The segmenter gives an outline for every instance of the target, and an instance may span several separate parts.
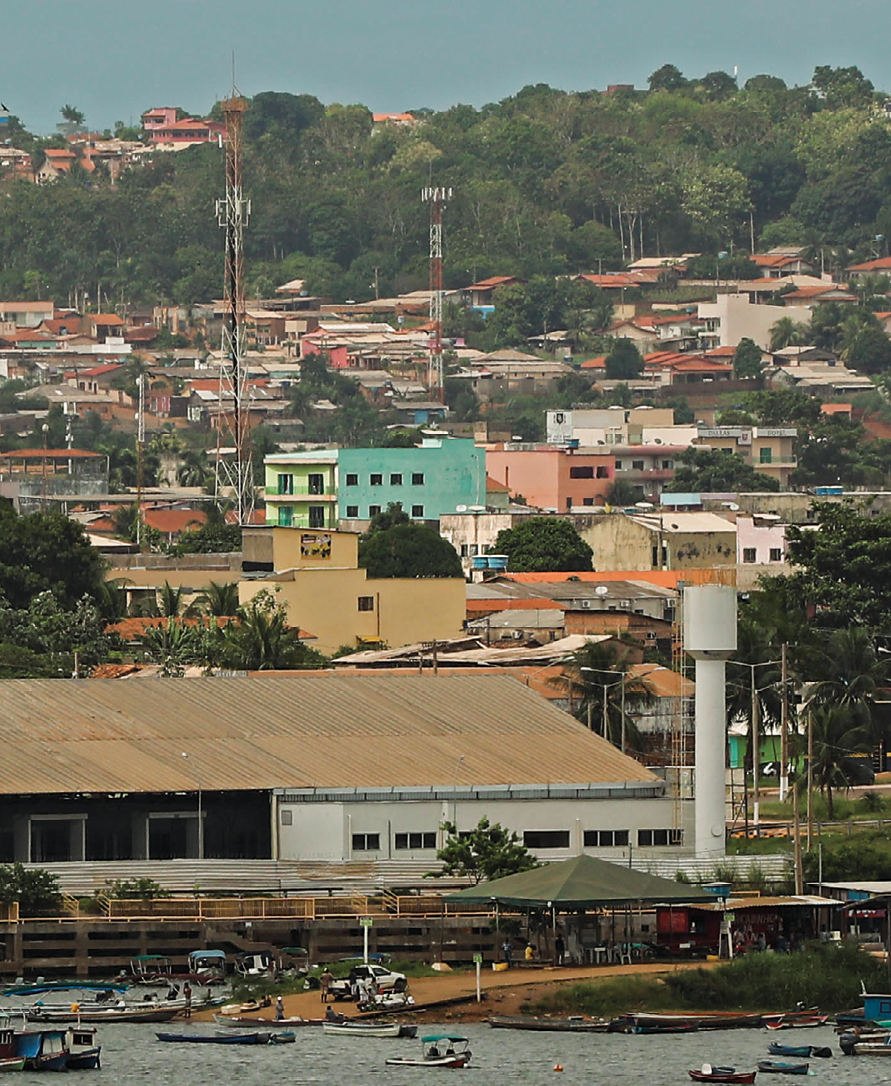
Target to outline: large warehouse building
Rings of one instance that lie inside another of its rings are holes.
[[[510,676],[367,675],[304,673],[263,677],[105,680],[15,680],[0,683],[0,735],[5,749],[0,774],[0,860],[54,864],[90,860],[125,861],[204,857],[243,860],[316,860],[328,864],[406,859],[434,864],[446,820],[467,831],[484,816],[513,830],[540,859],[561,859],[584,851],[619,861],[629,854],[690,855],[689,807],[666,795],[663,781]]]

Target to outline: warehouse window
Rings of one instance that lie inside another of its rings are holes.
[[[436,849],[436,832],[426,832],[424,833],[396,833],[394,839],[394,846],[396,850],[415,849]]]
[[[377,833],[354,833],[352,836],[352,851],[380,851],[380,835]]]
[[[570,831],[552,831],[524,831],[524,844],[525,848],[542,849],[560,849],[569,847]]]
[[[638,831],[638,845],[643,847],[650,846],[679,846],[683,844],[683,829],[651,829]]]
[[[286,809],[282,809],[280,813],[281,817],[281,824],[284,825],[289,826],[293,824],[293,811]]]
[[[584,832],[584,847],[623,847],[629,844],[629,830],[612,830],[606,831],[590,830]]]

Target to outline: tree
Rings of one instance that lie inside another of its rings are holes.
[[[236,582],[209,582],[203,591],[197,598],[195,602],[211,617],[226,617],[235,615],[239,604],[238,587]]]
[[[430,873],[436,877],[448,876],[471,879],[475,885],[483,881],[490,881],[537,867],[537,861],[520,843],[516,833],[505,829],[498,823],[491,824],[484,816],[472,831],[459,834],[456,825],[450,822],[443,823],[443,830],[449,835],[443,847],[437,851],[437,858],[444,865],[440,871]]]
[[[360,540],[359,553],[359,566],[366,569],[369,578],[463,577],[463,571],[459,557],[453,546],[435,531],[423,525],[412,523],[398,523],[394,526],[380,530]]]
[[[33,597],[48,590],[65,610],[74,610],[84,594],[95,600],[100,597],[103,571],[101,556],[90,544],[81,526],[65,516],[57,513],[39,513],[22,516],[16,514],[6,500],[0,502],[0,586],[8,604],[15,608],[26,608]]]
[[[738,378],[760,378],[763,368],[761,348],[750,338],[746,337],[741,339],[734,352],[733,361],[734,376]]]
[[[651,74],[648,78],[648,84],[651,92],[663,91],[668,92],[677,92],[688,86],[689,82],[674,64],[665,64]]]
[[[867,374],[886,373],[891,370],[891,341],[881,328],[865,325],[857,330],[850,345],[845,353],[845,361],[849,367]]]
[[[674,478],[665,486],[667,491],[676,493],[774,491],[780,490],[776,479],[759,472],[736,453],[728,453],[720,450],[689,447],[677,458]]]
[[[206,450],[186,450],[182,455],[182,461],[177,470],[177,482],[184,487],[196,487],[207,488],[213,480],[213,475],[208,464]]]
[[[828,108],[832,109],[853,108],[864,109],[872,105],[874,94],[874,84],[865,78],[858,67],[834,68],[828,65],[822,65],[815,68],[812,81],[813,85],[821,94]]]
[[[808,332],[807,326],[793,321],[791,317],[782,317],[770,327],[770,350],[773,352],[781,350],[789,346],[797,346],[807,342]]]
[[[364,537],[366,541],[379,532],[385,531],[401,525],[411,524],[411,518],[405,513],[401,502],[390,502],[386,509],[373,515],[369,521],[369,525]]]
[[[0,901],[10,904],[18,901],[20,916],[31,917],[56,914],[62,901],[58,877],[41,868],[26,869],[20,862],[9,865],[0,865]]]
[[[722,101],[738,91],[736,79],[725,72],[719,70],[707,73],[699,82],[698,86],[705,94],[710,101]]]
[[[822,705],[811,710],[814,754],[812,771],[814,783],[825,794],[827,802],[827,812],[830,819],[834,818],[834,804],[833,789],[847,788],[856,781],[850,759],[852,755],[869,751],[871,747],[867,730],[846,707],[839,705]]]
[[[508,569],[513,572],[592,571],[593,551],[570,522],[562,518],[530,516],[515,527],[500,531],[494,543],[493,553],[508,555]]]
[[[632,340],[625,338],[619,338],[615,342],[605,361],[606,375],[609,380],[631,380],[641,375],[644,365],[643,360],[637,347]]]
[[[217,666],[239,670],[284,670],[319,667],[324,658],[299,640],[299,626],[288,624],[286,608],[278,604],[269,590],[261,590],[250,602],[238,609],[235,621],[223,628],[214,642],[209,662]]]
[[[635,654],[631,645],[617,648],[603,643],[589,643],[574,653],[569,664],[569,682],[578,685],[584,692],[576,716],[617,747],[634,750],[643,751],[641,736],[634,722],[634,715],[653,703],[652,694],[644,682],[632,672]],[[605,735],[603,726],[604,718],[606,722]]]

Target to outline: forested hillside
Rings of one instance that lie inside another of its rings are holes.
[[[652,74],[649,92],[569,93],[536,85],[480,110],[461,104],[441,113],[422,113],[416,127],[376,126],[364,106],[325,106],[313,97],[271,92],[256,95],[247,116],[247,179],[254,212],[247,237],[249,294],[263,295],[284,278],[305,276],[312,291],[361,301],[375,293],[426,285],[427,211],[419,189],[430,181],[455,188],[446,221],[446,286],[457,287],[491,274],[537,275],[615,268],[638,256],[690,251],[715,253],[788,243],[823,248],[827,265],[866,255],[876,235],[891,237],[891,127],[880,96],[857,69],[817,68],[811,86],[789,88],[778,77],[756,76],[740,88],[722,71],[689,81],[670,65]],[[97,280],[111,303],[164,300],[188,304],[220,295],[221,241],[213,206],[223,187],[221,150],[206,144],[127,172],[114,189],[101,174],[73,170],[71,176],[44,186],[7,180],[0,203],[0,297],[66,297],[75,290],[95,295]]]

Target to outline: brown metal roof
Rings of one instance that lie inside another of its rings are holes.
[[[15,680],[0,682],[0,794],[99,792],[150,792],[287,788],[348,788],[433,785],[582,784],[652,783],[652,773],[510,676],[350,676],[305,672],[297,674],[239,678],[161,679],[132,682],[110,680]]]

